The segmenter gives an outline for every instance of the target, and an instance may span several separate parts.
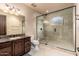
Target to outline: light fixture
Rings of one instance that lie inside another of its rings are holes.
[[[15,10],[14,6],[10,9],[14,12],[15,12]]]
[[[17,9],[17,13],[20,14],[21,13],[20,9]]]
[[[20,14],[16,13],[14,14],[18,16]]]
[[[50,11],[46,10],[46,14],[47,13]]]
[[[47,20],[44,20],[43,24],[44,23],[48,24],[49,22]]]
[[[6,10],[4,10],[2,11],[8,13],[8,11]]]
[[[6,7],[5,8],[7,9],[2,11],[12,14],[18,15],[22,15],[21,12],[21,10],[20,9],[15,7],[8,4],[5,4]]]

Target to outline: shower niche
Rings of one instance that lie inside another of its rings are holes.
[[[39,39],[41,45],[42,44],[46,44],[46,42],[49,46],[54,47],[60,48],[71,51],[75,51],[75,32],[74,34],[75,30],[75,7],[69,7],[71,8],[66,8],[59,11],[49,13],[46,15],[42,15],[37,17],[37,23],[36,21],[37,25],[37,28],[36,26],[37,32],[37,39]],[[42,30],[39,29],[42,28]]]

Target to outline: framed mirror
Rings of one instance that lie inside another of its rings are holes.
[[[0,10],[0,36],[4,35],[8,35],[21,34],[25,34],[25,16],[19,15],[17,15],[6,13]]]

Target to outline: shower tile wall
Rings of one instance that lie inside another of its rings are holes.
[[[43,38],[44,40],[44,36],[43,31],[44,33],[43,26],[43,21],[44,17],[42,16],[40,17],[38,17],[37,25],[37,29],[38,39],[42,40]]]
[[[43,20],[45,20],[49,21],[54,17],[58,16],[63,17],[63,24],[61,25],[52,25],[45,23],[47,24],[43,23],[43,31],[44,39],[42,40],[47,41],[48,45],[53,46],[59,47],[62,48],[69,50],[74,51],[75,47],[74,49],[73,36],[73,8],[68,8],[70,9],[67,9],[57,12],[49,14],[46,16],[45,16]],[[38,35],[39,35],[39,34],[38,33]]]

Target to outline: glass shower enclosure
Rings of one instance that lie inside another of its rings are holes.
[[[40,44],[46,44],[52,47],[62,48],[63,49],[71,51],[75,51],[75,7],[69,7],[67,8],[53,12],[46,14],[38,16],[37,16],[36,21],[36,25],[37,27],[36,26],[37,39],[39,40]]]

